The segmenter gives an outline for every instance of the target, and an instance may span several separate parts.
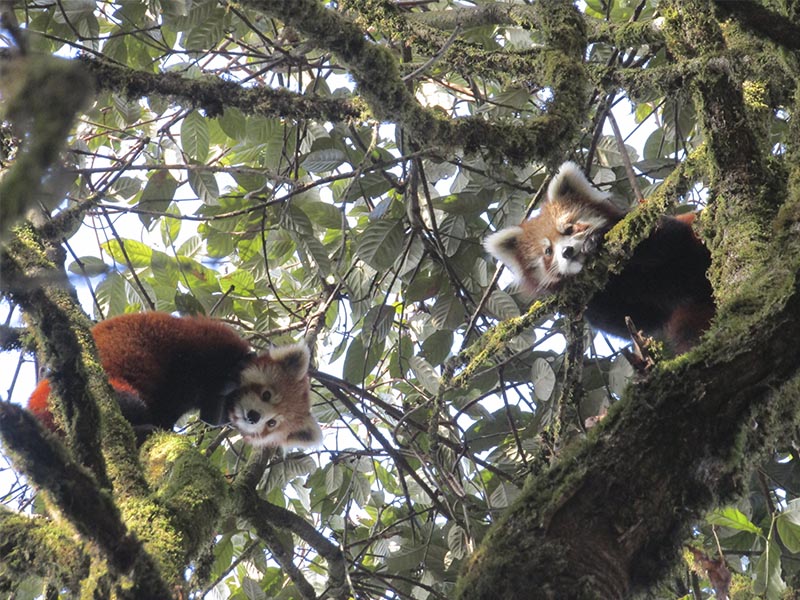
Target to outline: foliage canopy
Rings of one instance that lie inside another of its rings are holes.
[[[3,121],[0,128],[1,286],[9,326],[24,312],[33,335],[4,326],[3,347],[24,363],[34,345],[63,381],[61,402],[78,416],[62,447],[10,404],[1,405],[0,428],[11,474],[0,513],[0,588],[18,598],[87,596],[217,598],[617,598],[646,588],[659,598],[778,597],[800,586],[800,475],[796,450],[800,273],[800,130],[794,117],[800,95],[800,17],[794,2],[587,1],[580,11],[564,0],[515,3],[414,0],[263,0],[23,1],[0,6]],[[327,434],[320,452],[253,455],[234,437],[189,420],[184,436],[155,435],[138,457],[86,340],[89,323],[76,308],[73,286],[96,320],[141,309],[210,314],[232,323],[256,348],[305,338],[315,355],[314,412]],[[706,207],[700,232],[714,255],[711,278],[719,304],[718,321],[701,347],[635,378],[618,341],[588,334],[580,308],[665,211]],[[481,248],[486,233],[524,220],[541,200],[553,168],[568,158],[586,167],[594,182],[628,205],[649,198],[610,238],[605,251],[565,294],[531,305]],[[23,385],[15,376],[3,387],[19,401]],[[66,520],[29,519],[28,508]],[[44,491],[34,501],[27,479]]]

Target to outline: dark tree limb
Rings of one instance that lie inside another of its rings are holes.
[[[100,489],[96,480],[88,470],[73,461],[62,444],[52,435],[46,434],[34,416],[18,406],[0,402],[0,434],[16,468],[30,477],[32,482],[45,491],[53,504],[85,538],[94,543],[118,576],[131,574],[134,585],[133,589],[122,593],[121,598],[168,598],[171,594],[159,575],[159,570],[136,537],[129,533],[109,492]]]

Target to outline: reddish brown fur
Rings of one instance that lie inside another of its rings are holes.
[[[662,217],[654,232],[638,246],[622,272],[611,275],[605,288],[597,293],[586,307],[585,316],[595,327],[619,337],[627,337],[625,317],[630,315],[636,327],[648,334],[664,338],[675,351],[682,352],[691,347],[709,324],[715,312],[715,304],[706,272],[710,264],[710,254],[692,230],[695,214],[685,214],[675,217]],[[556,291],[567,278],[579,273],[587,257],[596,251],[604,236],[626,214],[608,201],[605,195],[594,189],[575,164],[565,163],[548,188],[548,198],[539,215],[515,227],[507,228],[488,237],[484,245],[493,255],[510,265],[527,289],[537,295]]]
[[[122,412],[131,423],[146,432],[154,428],[170,429],[184,413],[200,408],[201,417],[214,424],[225,422],[232,403],[238,400],[243,369],[250,366],[274,365],[264,380],[284,402],[278,411],[293,415],[289,423],[301,423],[300,415],[305,416],[304,426],[314,429],[311,441],[318,441],[318,428],[311,417],[307,375],[289,382],[277,376],[282,373],[271,353],[280,353],[280,348],[256,357],[251,351],[248,343],[226,324],[206,317],[174,317],[166,313],[150,312],[118,316],[99,323],[92,330],[100,360],[117,394]],[[52,418],[47,407],[50,383],[44,379],[31,396],[29,407],[47,424],[52,425]]]

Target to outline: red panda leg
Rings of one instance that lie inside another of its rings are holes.
[[[713,304],[695,303],[689,303],[676,308],[672,313],[664,328],[665,337],[675,352],[679,354],[685,352],[695,345],[700,335],[708,328],[715,313],[715,308]]]
[[[109,383],[114,389],[117,401],[123,415],[133,426],[141,443],[144,436],[156,429],[152,422],[149,409],[134,388],[124,380],[119,378],[110,378]],[[51,390],[49,379],[42,379],[32,393],[28,402],[28,409],[37,417],[44,427],[55,433],[58,429],[49,406],[49,398]]]

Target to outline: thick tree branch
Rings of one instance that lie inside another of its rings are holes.
[[[36,485],[45,490],[57,509],[70,521],[80,533],[95,544],[119,576],[131,573],[135,588],[132,593],[126,593],[121,597],[136,598],[167,598],[171,594],[158,574],[158,569],[136,538],[129,534],[117,508],[107,491],[101,490],[95,478],[83,467],[72,460],[63,446],[53,436],[45,434],[35,417],[18,406],[0,402],[0,432],[6,449],[12,457],[16,468],[27,475]]]
[[[761,3],[748,0],[714,0],[714,4],[723,15],[730,16],[740,22],[743,27],[752,31],[760,37],[769,39],[781,46],[794,51],[800,50],[800,23],[794,22],[786,15],[775,12]]]
[[[80,583],[89,573],[89,555],[84,547],[75,544],[73,531],[64,528],[41,517],[33,517],[10,511],[0,506],[0,563],[4,577],[19,579],[35,575],[43,578],[60,588],[66,588],[77,595],[80,589]],[[13,589],[5,589],[0,576],[0,591],[11,593]]]
[[[176,98],[186,104],[203,109],[208,117],[220,116],[226,108],[237,108],[246,114],[297,119],[315,119],[324,121],[345,122],[363,118],[360,109],[350,101],[307,94],[297,94],[281,88],[260,87],[244,87],[238,83],[220,78],[189,79],[173,72],[151,73],[135,70],[104,60],[84,55],[80,59],[94,78],[99,89],[123,93],[134,100],[155,94]]]
[[[549,24],[544,36],[559,49],[546,52],[542,58],[543,85],[549,85],[553,91],[553,98],[545,114],[530,119],[520,126],[518,122],[488,122],[482,116],[450,120],[437,111],[422,108],[400,76],[395,57],[385,48],[369,42],[363,31],[337,13],[316,0],[248,0],[244,3],[254,9],[278,18],[310,38],[316,45],[334,52],[345,63],[356,82],[358,91],[362,94],[379,120],[392,121],[401,125],[416,139],[429,145],[440,145],[446,148],[462,148],[469,153],[482,148],[520,163],[559,155],[559,148],[566,148],[582,121],[588,92],[582,64],[585,37],[579,14],[570,3],[563,0],[549,0],[539,3],[543,23]]]

